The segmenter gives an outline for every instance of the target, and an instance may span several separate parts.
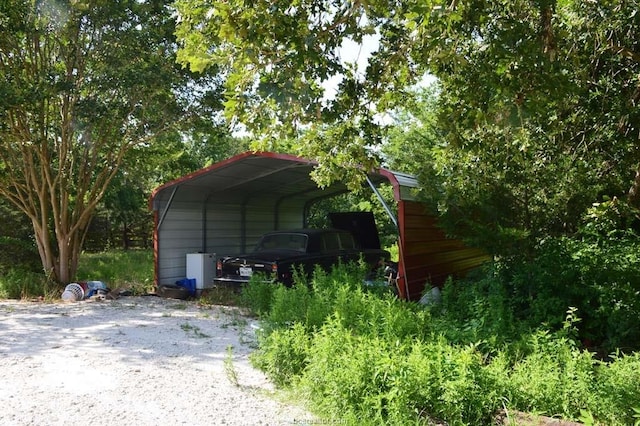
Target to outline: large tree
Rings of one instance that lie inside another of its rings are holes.
[[[43,267],[52,278],[65,283],[74,277],[83,240],[96,208],[127,154],[134,147],[149,146],[159,134],[171,128],[183,112],[185,96],[179,85],[181,81],[180,68],[175,65],[174,19],[168,2],[160,0],[83,0],[61,1],[8,0],[0,3],[0,194],[30,218]]]
[[[276,134],[301,138],[297,150],[320,160],[320,183],[344,175],[344,164],[372,164],[379,160],[376,148],[387,142],[386,123],[380,116],[410,103],[407,89],[429,71],[440,81],[437,130],[422,155],[426,190],[452,231],[486,241],[482,243],[497,250],[506,242],[521,242],[526,245],[549,233],[572,232],[585,208],[604,195],[621,196],[630,191],[632,201],[638,200],[640,173],[633,180],[640,161],[638,146],[640,76],[640,15],[635,1],[512,0],[396,1],[379,0],[337,1],[300,0],[295,2],[230,0],[224,1],[177,0],[180,19],[178,34],[184,46],[179,58],[197,71],[213,64],[224,66],[227,76],[227,113],[263,136],[260,146],[278,146]],[[346,39],[358,42],[373,34],[380,41],[365,70],[340,61],[340,47]],[[335,97],[325,97],[326,83],[334,75],[342,75]],[[513,243],[516,253],[523,247]]]

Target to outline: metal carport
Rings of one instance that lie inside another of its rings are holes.
[[[348,192],[345,184],[337,183],[325,188],[319,188],[309,176],[315,165],[313,161],[286,154],[266,152],[246,152],[192,173],[158,187],[151,196],[150,207],[154,212],[154,240],[155,284],[171,284],[185,277],[187,253],[216,253],[224,255],[242,253],[252,248],[262,234],[275,229],[304,228],[309,207],[318,200]],[[402,297],[413,299],[419,298],[427,282],[440,286],[449,275],[463,274],[487,259],[484,253],[476,249],[467,248],[459,241],[447,239],[435,225],[435,220],[426,214],[425,207],[414,199],[412,189],[417,187],[417,180],[412,176],[383,169],[368,173],[368,180],[373,189],[382,183],[391,183],[397,205],[397,220],[400,252],[399,267],[399,286]]]

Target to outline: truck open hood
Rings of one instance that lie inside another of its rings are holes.
[[[369,212],[336,212],[334,213],[329,213],[329,218],[333,227],[351,232],[356,240],[363,249],[380,249],[380,241],[378,232],[373,213]]]

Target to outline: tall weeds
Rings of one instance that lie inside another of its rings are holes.
[[[442,304],[428,308],[397,300],[391,292],[381,293],[364,286],[357,270],[342,265],[329,273],[317,271],[311,280],[292,287],[271,287],[271,292],[251,290],[258,282],[250,282],[248,291],[270,296],[270,301],[259,301],[264,328],[253,361],[279,385],[291,387],[307,396],[321,416],[350,424],[432,424],[437,421],[452,425],[473,424],[491,424],[498,410],[504,408],[569,419],[594,419],[596,424],[617,425],[633,424],[635,411],[640,405],[640,359],[637,354],[616,356],[605,363],[581,346],[579,310],[563,308],[564,319],[554,326],[539,324],[535,327],[519,318],[516,308],[522,306],[522,300],[513,297],[512,288],[500,281],[501,274],[491,272],[466,283],[449,283],[443,291]]]

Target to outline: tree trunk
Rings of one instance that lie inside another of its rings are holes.
[[[57,270],[56,277],[58,282],[63,283],[69,283],[72,278],[72,272],[69,267],[70,263],[70,248],[68,242],[68,237],[62,239],[58,241],[58,253]]]
[[[638,208],[640,208],[640,164],[636,171],[634,180],[632,185],[628,192],[628,201],[631,206]]]

